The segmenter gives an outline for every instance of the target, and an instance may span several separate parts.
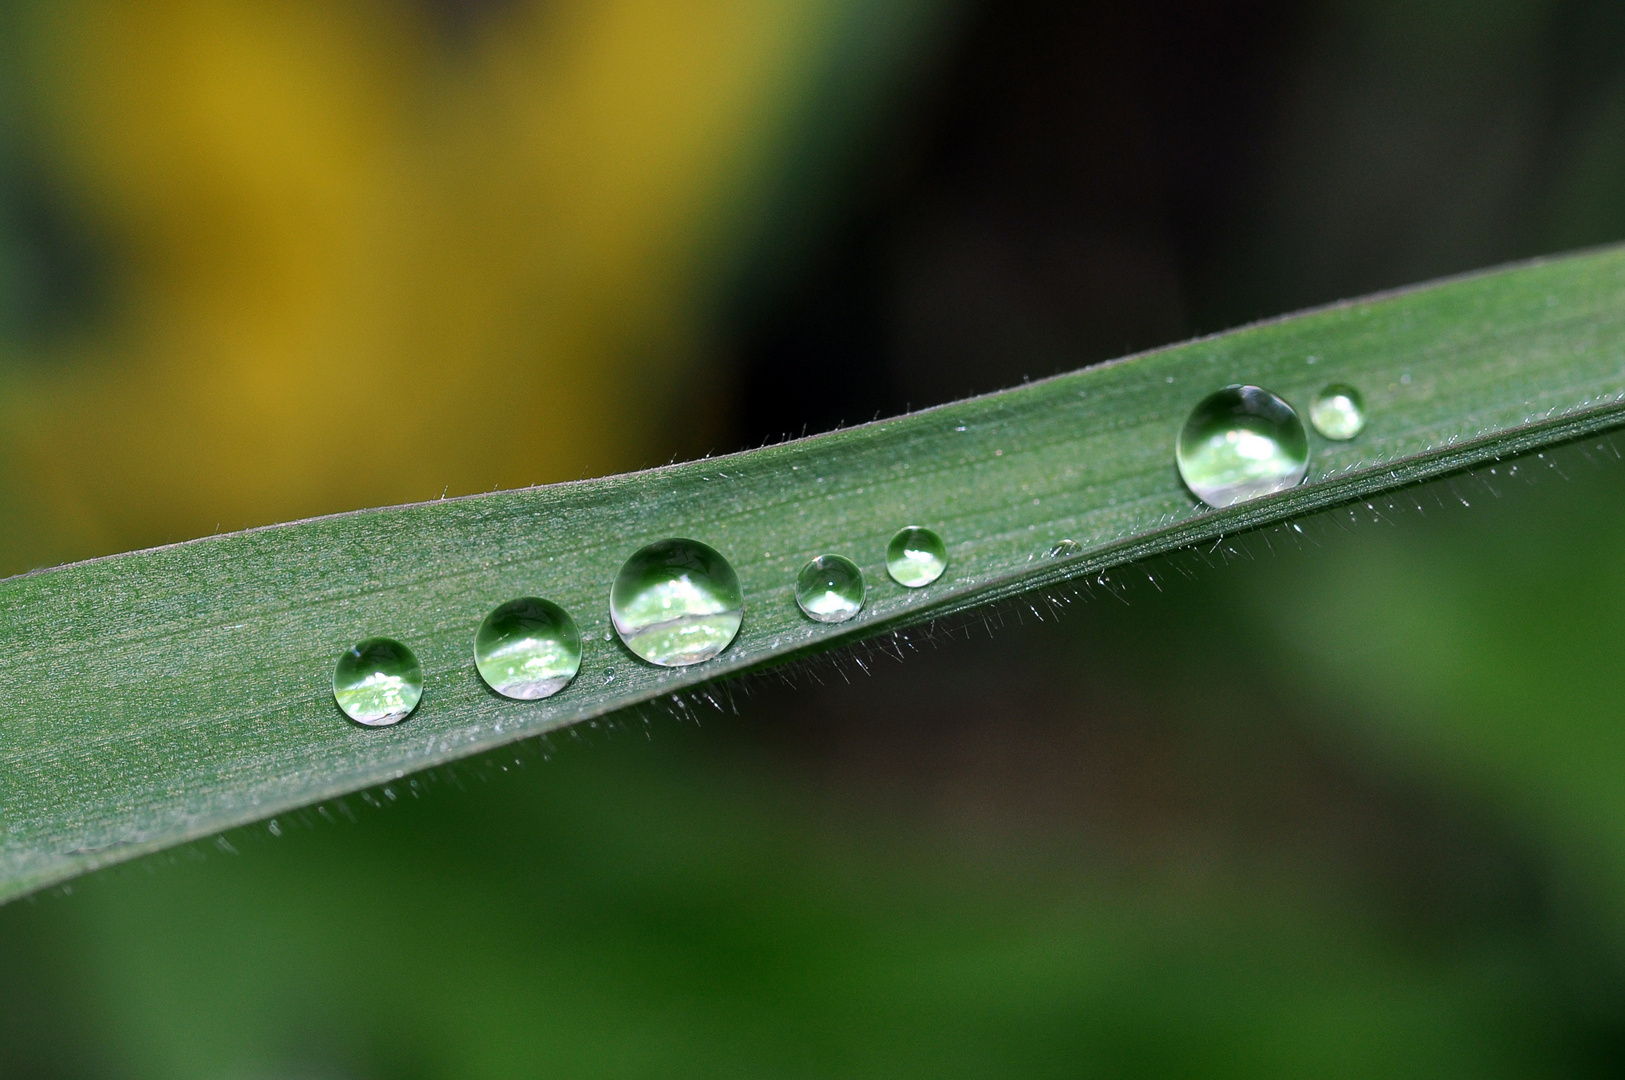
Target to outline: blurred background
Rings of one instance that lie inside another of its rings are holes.
[[[859,0],[4,0],[0,24],[0,572],[314,514],[604,474],[890,415],[1304,306],[1527,256],[1625,239],[1625,7],[1602,0],[1149,0],[1140,4]],[[98,875],[0,910],[0,1076],[63,1078],[1617,1076],[1625,1069],[1625,729],[1616,685],[1625,643],[1625,468],[1606,439],[1350,513],[1151,567],[1160,582],[1077,599],[1058,620],[1016,604],[941,632],[902,662],[863,652],[730,688],[738,712],[648,710],[538,743]]]

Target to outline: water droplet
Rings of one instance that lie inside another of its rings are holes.
[[[1290,405],[1268,390],[1248,385],[1230,385],[1208,396],[1195,407],[1178,436],[1175,456],[1181,477],[1193,493],[1210,506],[1221,508],[1290,488],[1302,481],[1308,466],[1308,439],[1302,423]]]
[[[907,526],[897,532],[889,543],[887,553],[887,569],[890,576],[898,583],[910,588],[919,588],[930,584],[940,577],[946,566],[946,549],[940,537],[930,529],[918,526]]]
[[[602,636],[603,642],[609,642],[613,640],[613,635],[611,629],[604,629]]]
[[[1082,545],[1071,539],[1064,539],[1051,546],[1046,552],[1046,557],[1052,559],[1071,557],[1082,553],[1083,549]]]
[[[485,617],[474,638],[474,660],[480,675],[495,693],[517,700],[537,700],[552,696],[569,684],[579,670],[582,654],[581,636],[572,617],[557,604],[541,598],[522,597],[500,605]]]
[[[1311,423],[1320,434],[1331,440],[1349,440],[1359,434],[1366,424],[1366,417],[1362,395],[1355,388],[1342,384],[1332,384],[1322,389],[1312,401],[1309,412]]]
[[[348,717],[365,726],[388,726],[405,719],[421,701],[423,687],[422,667],[410,649],[395,640],[379,637],[366,639],[341,654],[333,675],[333,691],[336,702]]]
[[[837,623],[845,621],[858,614],[864,604],[865,590],[862,572],[854,562],[840,555],[826,554],[809,561],[798,574],[795,590],[796,602],[808,617],[823,623]]]
[[[735,571],[721,554],[697,540],[674,538],[651,543],[629,558],[618,574],[611,591],[610,610],[614,628],[628,648],[645,661],[662,666],[684,666],[714,658],[734,640],[743,618],[743,596]]]

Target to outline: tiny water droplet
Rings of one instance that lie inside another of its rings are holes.
[[[1353,387],[1343,384],[1332,384],[1322,389],[1314,398],[1309,409],[1311,423],[1319,433],[1329,439],[1342,441],[1352,439],[1362,431],[1366,423],[1366,416],[1362,394]]]
[[[1045,554],[1047,558],[1053,559],[1071,557],[1082,553],[1083,549],[1082,545],[1073,539],[1063,539],[1050,547]]]
[[[603,681],[606,685],[614,681],[616,676],[616,672],[614,668],[609,668],[604,672]]]
[[[605,642],[609,642],[613,640],[613,635],[611,629],[605,629],[602,635],[602,640]]]
[[[866,596],[862,572],[855,563],[841,555],[826,554],[809,561],[798,574],[795,589],[795,598],[802,611],[811,619],[825,623],[839,623],[856,616],[862,608]]]
[[[609,606],[615,630],[629,649],[645,661],[662,666],[685,666],[714,658],[730,645],[742,624],[744,602],[737,575],[726,559],[713,548],[692,539],[674,538],[658,541],[639,550],[623,565],[612,587]]]
[[[367,726],[388,726],[404,720],[420,702],[423,690],[422,666],[410,649],[393,639],[378,637],[364,640],[341,654],[333,675],[333,693],[338,706],[350,719]]]
[[[474,644],[475,665],[481,677],[494,692],[515,700],[540,700],[562,691],[577,674],[582,658],[582,641],[574,620],[562,607],[550,601],[534,597],[521,597],[498,606],[485,617],[476,634]]]
[[[1303,424],[1291,406],[1270,391],[1251,385],[1230,385],[1206,397],[1195,407],[1177,437],[1176,460],[1180,475],[1191,491],[1211,507],[1222,508],[1293,487],[1303,479],[1308,467],[1308,440]]]
[[[887,553],[887,571],[897,583],[910,588],[919,588],[930,584],[940,577],[946,566],[946,550],[942,540],[933,530],[911,525],[899,530],[889,543]]]

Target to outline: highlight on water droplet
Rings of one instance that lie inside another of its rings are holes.
[[[409,716],[422,699],[423,677],[421,665],[411,650],[400,642],[388,638],[376,637],[363,640],[341,654],[333,675],[333,693],[338,706],[351,719],[366,726],[381,727],[397,723]]]
[[[1082,553],[1083,549],[1082,545],[1076,541],[1068,538],[1061,540],[1050,547],[1045,554],[1047,558],[1054,559],[1071,557]]]
[[[910,588],[919,588],[930,584],[939,578],[946,568],[946,549],[940,537],[931,529],[911,525],[899,530],[889,543],[887,553],[887,572],[897,583]]]
[[[825,623],[839,623],[855,617],[862,608],[865,598],[865,585],[861,569],[851,560],[838,554],[826,554],[810,560],[798,574],[795,589],[795,598],[802,611],[811,619]]]
[[[743,620],[743,597],[737,575],[726,559],[713,548],[692,539],[672,538],[651,543],[626,560],[611,589],[610,612],[614,628],[628,648],[640,658],[660,666],[685,666],[711,659],[727,648],[737,634]]]
[[[490,688],[500,695],[517,700],[540,700],[554,695],[570,683],[579,671],[582,655],[581,635],[573,618],[560,606],[543,598],[523,597],[506,602],[489,612],[475,634],[474,657],[477,671]]]
[[[1333,384],[1325,387],[1312,400],[1309,412],[1311,423],[1320,434],[1329,439],[1341,441],[1352,439],[1362,431],[1367,421],[1363,398],[1358,390],[1345,384]]]
[[[1266,389],[1249,385],[1228,385],[1205,398],[1196,406],[1176,438],[1176,462],[1182,479],[1194,494],[1210,506],[1221,508],[1291,488],[1302,480],[1308,468],[1308,440],[1303,424],[1290,405]]]

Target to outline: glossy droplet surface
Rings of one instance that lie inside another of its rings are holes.
[[[807,616],[819,622],[834,623],[846,621],[859,613],[865,600],[865,586],[861,569],[851,560],[839,555],[826,554],[809,561],[798,574],[795,591],[796,602]]]
[[[476,667],[483,680],[497,693],[516,700],[538,700],[554,695],[570,683],[579,670],[582,656],[581,635],[572,617],[560,606],[543,598],[522,597],[500,605],[486,616],[475,635],[474,654]]]
[[[897,532],[887,547],[887,572],[894,580],[905,587],[916,588],[928,585],[938,579],[946,568],[946,549],[940,537],[932,530],[919,526],[907,526]]]
[[[1294,487],[1304,478],[1308,464],[1308,434],[1294,409],[1278,396],[1258,386],[1231,385],[1208,396],[1197,405],[1178,434],[1175,457],[1181,477],[1193,493],[1210,506],[1221,508]]]
[[[1311,423],[1320,434],[1329,439],[1342,441],[1354,438],[1364,427],[1367,419],[1362,395],[1354,388],[1344,384],[1333,384],[1322,389],[1312,401],[1309,412]]]
[[[358,723],[369,726],[387,726],[405,719],[421,701],[423,690],[423,675],[420,663],[408,647],[391,639],[379,637],[363,640],[340,655],[333,677],[333,691],[336,702],[345,714]]]
[[[1076,541],[1071,539],[1063,539],[1050,547],[1045,554],[1047,558],[1054,559],[1071,557],[1082,553],[1084,547]]]
[[[639,550],[623,565],[611,589],[610,610],[615,630],[632,653],[655,665],[676,666],[695,664],[715,657],[733,641],[743,620],[743,596],[736,573],[726,559],[714,549],[693,539],[673,538],[656,542]]]

